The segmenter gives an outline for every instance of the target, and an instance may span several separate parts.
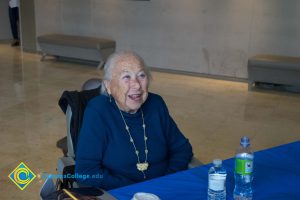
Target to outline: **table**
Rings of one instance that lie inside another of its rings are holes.
[[[300,141],[299,141],[260,151],[254,153],[254,181],[253,179],[254,200],[293,200],[300,199]],[[213,164],[208,164],[203,166],[202,166],[173,174],[159,178],[108,191],[119,200],[129,200],[137,192],[148,192],[158,195],[163,200],[172,200],[181,199],[190,200],[207,199],[208,170]],[[227,199],[233,199],[234,179],[234,158],[226,160],[222,162],[227,171],[227,180],[226,184],[227,192]]]

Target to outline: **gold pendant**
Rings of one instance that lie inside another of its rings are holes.
[[[149,165],[147,162],[143,162],[145,163],[138,163],[136,164],[137,168],[139,171],[143,171],[147,170],[147,169]]]

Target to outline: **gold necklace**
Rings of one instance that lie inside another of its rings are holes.
[[[144,117],[142,109],[140,108],[142,116],[143,126],[142,124],[144,134],[144,138],[145,152],[145,161],[141,163],[140,161],[139,152],[136,147],[135,143],[130,132],[129,127],[126,122],[120,109],[119,110],[122,118],[125,125],[125,128],[129,136],[130,140],[130,141],[133,145],[135,152],[135,153],[137,157],[137,161],[138,161],[136,165],[137,169],[143,173],[144,179],[146,178],[145,172],[148,168],[149,167],[149,163],[147,162],[148,156],[147,139],[149,138],[147,138],[145,130],[146,126],[144,122]]]

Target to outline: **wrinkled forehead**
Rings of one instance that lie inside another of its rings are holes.
[[[124,56],[117,58],[115,62],[114,61],[114,66],[112,70],[113,75],[117,75],[122,73],[123,72],[127,71],[128,72],[132,72],[136,73],[140,71],[144,70],[144,68],[143,64],[140,60],[133,56],[129,55],[128,56]]]

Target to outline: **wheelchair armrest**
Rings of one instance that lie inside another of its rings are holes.
[[[69,178],[68,175],[74,175],[75,173],[75,161],[73,157],[62,157],[58,159],[57,168],[57,173],[64,176],[61,177],[63,178],[58,178],[56,182],[56,187],[59,189],[78,188],[79,187],[74,177],[70,176]],[[68,177],[65,177],[66,176]]]
[[[58,159],[57,167],[57,171],[59,174],[63,174],[63,171],[65,167],[71,166],[75,165],[75,161],[73,157],[62,157]]]

